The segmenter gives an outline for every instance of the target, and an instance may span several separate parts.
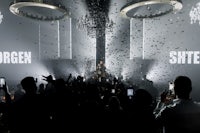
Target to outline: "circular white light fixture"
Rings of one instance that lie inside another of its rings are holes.
[[[151,18],[161,16],[167,14],[171,12],[175,12],[181,10],[183,6],[181,0],[142,0],[139,2],[133,2],[128,4],[122,8],[120,12],[123,17],[130,18]]]
[[[47,3],[39,2],[15,2],[10,5],[10,8],[9,8],[12,13],[16,15],[33,19],[45,21],[53,21],[62,19],[69,15],[68,14],[68,13],[64,6],[58,5],[52,5]]]

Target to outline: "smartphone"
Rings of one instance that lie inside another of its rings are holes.
[[[133,88],[129,88],[128,90],[127,88],[127,96],[133,96],[134,95],[134,91]]]
[[[171,94],[174,94],[174,83],[173,82],[169,82],[169,90]]]
[[[111,92],[112,93],[114,94],[115,93],[115,89],[112,89]]]
[[[4,77],[0,77],[0,87],[3,87],[6,83],[5,78]]]
[[[173,82],[169,82],[169,90],[173,90],[174,89],[174,85]]]

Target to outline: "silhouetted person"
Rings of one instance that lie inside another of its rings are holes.
[[[55,80],[55,94],[54,92],[51,98],[53,98],[49,101],[47,102],[51,102],[48,104],[52,106],[53,107],[49,108],[51,112],[52,116],[53,124],[52,126],[54,126],[54,132],[67,132],[67,129],[69,129],[69,127],[68,123],[70,123],[72,113],[71,115],[72,106],[71,108],[70,104],[71,105],[70,93],[68,89],[65,84],[65,81],[61,78]]]
[[[45,92],[48,96],[49,94],[52,95],[50,94],[55,93],[55,80],[54,80],[52,75],[48,75],[50,76],[43,76],[44,79],[43,80],[47,82],[46,89],[45,87]]]
[[[6,84],[6,83],[5,81],[5,85],[1,86],[0,89],[1,90],[3,90],[5,98],[5,100],[0,102],[0,131],[1,133],[8,132],[9,128],[9,120],[10,116],[9,118],[10,108],[11,102],[11,98],[8,87]]]
[[[40,95],[44,95],[45,93],[45,86],[42,82],[39,86],[39,88],[38,92]]]
[[[200,133],[200,105],[196,103],[190,98],[190,94],[192,90],[192,84],[191,79],[185,76],[180,76],[176,78],[174,82],[174,88],[176,99],[173,100],[172,104],[163,107],[160,112],[157,116],[158,122],[161,123],[164,128],[162,129],[166,132],[164,133]],[[167,100],[167,93],[163,93],[162,96],[162,102],[166,101],[165,99],[164,101],[164,96]]]
[[[118,98],[118,97],[115,96],[111,96],[109,100],[109,102],[107,106],[107,109],[106,110],[111,113],[118,113],[123,111],[122,106],[121,108],[120,102]]]
[[[132,127],[133,131],[137,133],[155,133],[156,129],[155,117],[154,116],[153,111],[154,109],[152,105],[153,99],[150,93],[147,91],[143,89],[139,89],[135,91],[135,95],[133,96],[133,100],[132,107],[128,113],[128,115],[127,117],[129,122],[128,123],[129,127]]]
[[[25,93],[22,98],[15,102],[13,105],[11,117],[11,122],[12,126],[11,127],[11,131],[12,133],[39,132],[43,132],[46,123],[45,118],[45,114],[42,103],[43,103],[38,97],[36,93],[37,89],[35,81],[33,77],[25,77],[21,82],[22,88],[24,89]]]
[[[124,121],[124,116],[123,107],[122,109],[121,104],[117,96],[112,96],[109,98],[108,105],[106,105],[105,112],[105,117],[103,122],[105,130],[110,131],[117,132],[118,130],[122,130],[126,127],[123,125]]]
[[[154,99],[156,99],[158,96],[158,92],[157,88],[154,87],[153,81],[152,81],[148,79],[147,79],[146,75],[143,75],[142,80],[140,87],[140,88],[145,90],[149,92],[153,98]]]

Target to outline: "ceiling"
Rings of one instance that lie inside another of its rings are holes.
[[[199,65],[173,65],[169,64],[169,52],[173,50],[178,51],[183,51],[187,50],[196,51],[200,50],[199,40],[200,30],[199,23],[191,24],[189,14],[191,10],[200,0],[183,0],[183,9],[179,12],[175,14],[171,13],[170,14],[152,19],[146,19],[144,21],[137,19],[133,19],[131,23],[129,19],[122,18],[119,13],[121,8],[131,0],[106,0],[103,2],[107,2],[106,11],[109,17],[114,23],[112,31],[106,31],[106,63],[107,71],[115,75],[119,75],[121,74],[126,78],[137,77],[140,72],[146,73],[148,78],[154,82],[161,90],[165,89],[163,85],[167,86],[168,81],[172,80],[178,75],[187,75],[192,78],[194,85],[194,92],[199,91],[200,84],[198,80],[200,73],[200,69]],[[26,65],[0,64],[0,75],[7,77],[13,83],[17,82],[23,77],[29,75],[38,76],[50,74],[62,74],[66,75],[71,72],[74,74],[83,74],[87,71],[95,70],[96,48],[96,38],[89,36],[87,30],[85,29],[78,28],[78,23],[86,14],[88,10],[92,10],[92,6],[91,3],[95,0],[59,0],[71,13],[71,20],[67,18],[58,22],[42,22],[12,15],[9,10],[9,5],[12,0],[0,0],[0,10],[4,17],[2,22],[0,25],[0,51],[32,51],[32,64]],[[58,59],[58,27],[59,25],[60,51],[60,56]],[[144,61],[142,58],[143,49],[142,48],[144,43]],[[197,98],[199,96],[193,95]],[[70,27],[70,21],[72,22]]]

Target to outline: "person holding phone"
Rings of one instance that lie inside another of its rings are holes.
[[[44,132],[46,125],[48,116],[46,111],[44,107],[45,107],[44,101],[43,100],[37,93],[37,87],[36,82],[34,77],[29,76],[24,78],[23,78],[20,83],[22,87],[22,88],[25,92],[23,96],[18,100],[14,102],[13,103],[12,109],[11,112],[11,122],[10,120],[11,126],[11,133],[15,133],[38,132]]]
[[[10,103],[11,102],[11,98],[8,87],[6,84],[6,79],[4,77],[0,77],[0,89],[2,89],[5,93],[5,101],[6,103]]]
[[[0,90],[3,90],[4,94],[4,98],[6,99],[2,100],[4,101],[0,103],[0,111],[1,115],[0,117],[1,121],[0,128],[0,132],[8,132],[10,126],[9,123],[11,104],[11,97],[9,92],[8,87],[6,84],[6,79],[4,77],[0,77]]]
[[[167,89],[163,92],[162,92],[161,97],[161,101],[163,104],[164,102],[166,106],[167,105],[172,104],[174,99],[176,99],[176,97],[174,89],[174,84],[171,80],[169,83],[169,88]]]
[[[179,76],[175,79],[174,84],[174,91],[175,95],[173,100],[172,98],[171,104],[167,104],[166,105],[165,100],[167,97],[167,93],[165,92],[161,94],[161,99],[162,107],[161,107],[159,112],[155,114],[157,120],[159,124],[160,128],[160,130],[164,130],[165,132],[166,133],[178,133],[176,132],[185,133],[199,133],[200,131],[200,104],[197,103],[191,99],[190,94],[192,90],[192,83],[189,77],[185,76]]]
[[[139,133],[156,133],[156,127],[155,118],[153,113],[153,109],[154,109],[152,105],[153,103],[153,98],[151,94],[147,91],[144,89],[138,89],[136,90],[135,91],[131,103],[131,107],[127,113],[127,127],[132,127],[133,130],[134,128],[134,132]]]

